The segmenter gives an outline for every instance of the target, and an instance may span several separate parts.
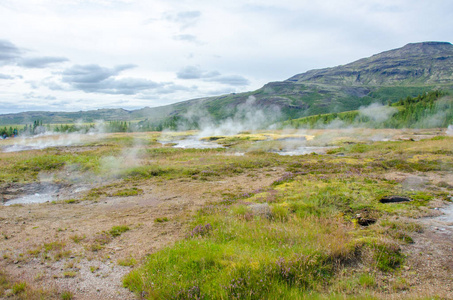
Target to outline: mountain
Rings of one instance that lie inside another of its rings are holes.
[[[230,117],[236,113],[239,105],[246,103],[250,96],[253,96],[252,107],[274,113],[277,106],[281,112],[280,119],[289,119],[325,113],[353,110],[373,102],[395,102],[401,98],[412,97],[425,92],[438,89],[448,90],[453,89],[453,45],[447,42],[423,42],[409,44],[401,48],[387,51],[345,65],[329,68],[314,70],[299,74],[280,82],[272,82],[255,91],[189,100],[166,106],[129,111],[121,109],[105,109],[82,112],[29,112],[17,114],[0,115],[0,125],[32,123],[36,118],[46,123],[70,123],[79,120],[90,122],[100,119],[106,120],[137,121],[160,128],[184,119],[187,113],[193,111],[208,112],[215,121]]]
[[[448,84],[453,82],[453,45],[446,42],[424,42],[420,43],[409,44],[401,48],[384,52],[373,56],[369,58],[365,58],[346,65],[331,68],[316,70],[312,70],[305,73],[296,75],[286,81],[298,83],[316,83],[332,85],[371,86],[417,85],[436,84]]]

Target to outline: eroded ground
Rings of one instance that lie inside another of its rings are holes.
[[[137,196],[121,197],[104,197],[96,201],[86,201],[78,203],[34,204],[20,206],[4,207],[0,212],[0,229],[3,235],[1,266],[12,276],[28,282],[33,285],[61,291],[69,290],[75,294],[77,299],[134,299],[133,295],[122,287],[122,276],[130,271],[130,266],[120,266],[122,260],[130,260],[140,262],[143,257],[156,251],[176,240],[184,237],[186,218],[204,204],[211,201],[221,201],[223,192],[230,190],[236,192],[258,189],[269,185],[282,174],[276,170],[251,176],[247,174],[226,178],[221,181],[197,182],[181,179],[158,182],[151,180],[134,183],[134,187],[143,189],[143,194]],[[113,226],[127,226],[131,229],[117,237],[107,237],[106,243],[98,251],[96,239],[101,239]],[[47,255],[42,247],[57,242],[56,249],[50,249]],[[169,220],[159,222],[158,218]],[[61,252],[61,258],[54,259]]]
[[[311,131],[309,135],[320,136],[309,143],[294,146],[294,136],[290,139],[289,150],[281,142],[258,136],[250,138],[219,138],[228,149],[200,150],[175,149],[157,142],[158,137],[142,134],[131,142],[131,136],[110,136],[105,140],[82,145],[0,154],[3,169],[1,190],[2,200],[7,202],[20,196],[41,194],[40,185],[47,184],[55,185],[57,190],[47,202],[39,204],[23,204],[0,207],[0,230],[2,237],[0,248],[0,265],[9,280],[27,282],[27,297],[11,288],[2,291],[1,296],[33,298],[44,294],[46,298],[64,298],[66,294],[76,299],[134,299],[138,296],[123,287],[122,278],[134,268],[143,263],[147,256],[185,237],[190,229],[190,223],[197,210],[211,203],[218,203],[246,193],[266,189],[286,175],[295,162],[303,165],[308,161],[312,166],[318,160],[335,166],[340,163],[345,172],[366,160],[378,163],[390,161],[397,155],[404,156],[404,150],[412,153],[404,161],[422,161],[446,162],[445,167],[433,167],[429,171],[407,170],[412,166],[386,165],[370,177],[396,182],[404,191],[436,191],[429,202],[412,214],[400,216],[394,214],[389,217],[418,223],[423,229],[409,233],[414,242],[400,244],[407,260],[393,273],[377,274],[375,285],[370,294],[380,298],[408,298],[434,295],[453,299],[453,287],[451,279],[453,272],[453,222],[449,200],[453,185],[453,178],[447,157],[452,153],[451,139],[423,143],[423,139],[430,139],[444,132],[440,130],[416,131],[376,130],[366,132]],[[304,147],[344,147],[319,156],[314,155],[286,157],[258,152],[263,150],[254,146],[256,141],[264,143],[264,151],[290,151]],[[401,150],[383,147],[376,149],[372,145],[375,140],[401,140],[406,142]],[[337,292],[348,294],[357,292],[356,288],[342,287]],[[449,211],[442,220],[443,210]],[[439,191],[449,197],[439,197]],[[379,219],[375,226],[382,226]],[[421,140],[421,144],[409,144]],[[125,141],[127,145],[116,145]],[[94,173],[95,168],[102,173]]]

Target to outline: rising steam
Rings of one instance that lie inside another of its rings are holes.
[[[386,106],[379,103],[373,103],[368,106],[359,108],[359,114],[360,114],[367,117],[374,122],[381,123],[385,122],[386,121],[394,115],[398,110],[394,107]]]

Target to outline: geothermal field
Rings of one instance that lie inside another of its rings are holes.
[[[197,131],[180,132],[57,134],[0,140],[0,175],[2,202],[0,209],[2,292],[13,298],[36,299],[134,299],[138,298],[161,299],[259,299],[264,296],[274,298],[346,298],[353,295],[365,298],[394,298],[453,297],[451,275],[453,271],[453,218],[452,199],[453,139],[445,129],[407,130],[381,129],[325,129],[321,130],[274,130],[238,133],[234,135],[203,136]]]

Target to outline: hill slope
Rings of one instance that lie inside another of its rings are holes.
[[[362,59],[346,65],[331,68],[316,70],[312,70],[305,73],[296,75],[286,81],[298,83],[320,83],[332,85],[371,86],[417,85],[442,84],[451,84],[453,80],[453,48],[452,44],[444,42],[424,42],[420,43],[409,44],[401,48],[384,52],[371,57]]]
[[[187,112],[202,111],[203,118],[210,114],[214,122],[233,116],[237,113],[239,105],[243,104],[253,95],[252,110],[261,109],[266,113],[275,114],[279,111],[276,118],[283,120],[325,113],[353,110],[373,102],[395,102],[401,98],[412,97],[427,91],[438,89],[448,90],[453,88],[453,45],[446,42],[424,42],[409,44],[401,48],[388,51],[341,66],[310,71],[296,75],[282,82],[272,82],[255,91],[243,93],[196,99],[156,108],[145,108],[133,111],[119,109],[113,110],[108,109],[83,112],[32,112],[4,115],[0,115],[0,125],[30,123],[39,118],[45,123],[69,123],[78,120],[89,122],[99,119],[129,121],[133,120],[140,121],[149,128],[174,127],[176,123],[186,119]],[[196,127],[197,119],[193,120],[193,112],[190,124]]]
[[[383,105],[375,103],[367,107],[362,107],[358,110],[349,111],[338,113],[333,113],[316,115],[284,121],[280,126],[282,128],[288,127],[295,128],[347,128],[355,127],[366,128],[424,128],[447,127],[453,123],[453,98],[449,95],[439,91],[433,91],[416,97],[403,99],[390,105]]]

